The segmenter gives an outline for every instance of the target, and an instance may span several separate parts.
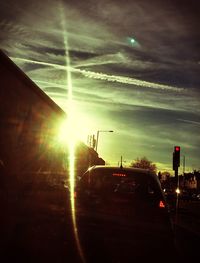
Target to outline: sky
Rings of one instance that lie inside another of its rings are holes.
[[[145,156],[158,166],[158,170],[172,172],[172,153],[176,145],[181,146],[181,161],[180,172],[185,157],[185,171],[200,170],[200,43],[199,16],[200,6],[199,1],[169,0],[144,0],[121,1],[115,0],[90,1],[66,0],[55,1],[51,0],[43,1],[8,0],[0,2],[0,48],[56,103],[68,113],[69,85],[66,73],[70,71],[75,125],[80,138],[87,143],[87,136],[99,133],[98,154],[109,164],[118,165],[122,157],[124,165],[129,165],[133,160]],[[112,133],[106,132],[113,129]]]

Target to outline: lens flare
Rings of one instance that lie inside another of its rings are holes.
[[[88,119],[82,114],[79,114],[79,110],[78,112],[74,107],[75,105],[74,101],[72,105],[70,111],[72,116],[73,117],[69,119],[70,116],[67,118],[57,123],[57,142],[66,146],[73,140],[76,144],[80,142],[87,144],[88,135],[92,133],[95,134],[97,129],[96,127],[95,129],[95,120],[92,120],[92,118]],[[92,126],[90,122],[90,120],[92,122]]]
[[[66,127],[65,127],[69,134],[70,135],[65,137],[69,137],[68,143],[69,153],[69,172],[70,192],[71,214],[72,216],[73,230],[76,243],[80,256],[83,262],[85,262],[84,256],[79,239],[77,228],[76,216],[75,211],[75,197],[74,199],[75,193],[75,145],[76,141],[74,136],[73,135],[75,128],[73,124],[74,124],[74,117],[75,119],[74,112],[73,92],[72,85],[72,81],[70,65],[70,61],[69,48],[67,34],[67,30],[66,23],[64,15],[64,11],[63,6],[61,0],[60,9],[61,19],[63,36],[66,64],[66,76],[68,91],[68,102],[66,111],[68,116],[67,121]]]

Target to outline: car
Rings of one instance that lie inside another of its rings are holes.
[[[199,192],[196,196],[196,200],[200,200],[200,194]]]
[[[97,248],[95,255],[89,262],[96,262],[96,258],[101,258],[103,250],[107,256],[104,255],[104,263],[107,257],[109,262],[132,262],[136,259],[140,261],[150,259],[156,262],[174,259],[177,255],[173,225],[168,206],[157,175],[148,170],[144,169],[124,167],[117,167],[102,165],[98,165],[90,168],[82,175],[76,186],[76,217],[78,230],[82,244],[86,244],[88,240],[88,252],[91,253],[91,246]],[[99,257],[97,255],[99,251]]]

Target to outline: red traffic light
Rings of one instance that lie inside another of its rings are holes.
[[[180,152],[180,147],[179,146],[175,146],[175,150],[176,152]]]
[[[179,169],[178,168],[180,165],[180,146],[174,146],[173,159],[173,170]]]

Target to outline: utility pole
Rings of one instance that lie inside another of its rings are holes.
[[[178,216],[179,200],[179,195],[180,191],[179,186],[179,182],[178,169],[180,165],[180,146],[174,146],[173,159],[173,168],[175,175],[176,192],[176,211],[175,220],[177,224],[178,222]]]
[[[183,155],[183,186],[185,189],[185,155]]]

